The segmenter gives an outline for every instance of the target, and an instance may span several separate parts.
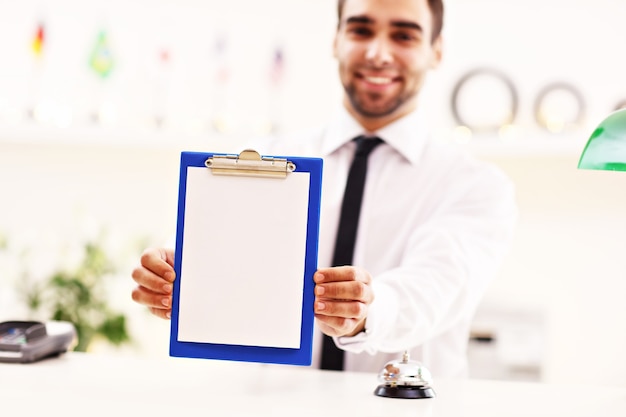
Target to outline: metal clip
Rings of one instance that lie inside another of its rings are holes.
[[[282,158],[261,157],[259,153],[253,150],[247,149],[236,155],[215,155],[209,158],[205,161],[205,165],[212,170],[212,174],[219,175],[252,176],[272,178],[285,178],[287,174],[294,171],[296,167],[294,163]]]

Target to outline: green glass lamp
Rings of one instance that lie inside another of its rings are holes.
[[[615,111],[602,121],[594,131],[588,141],[583,151],[578,164],[579,169],[609,170],[614,171],[626,171],[626,108]]]

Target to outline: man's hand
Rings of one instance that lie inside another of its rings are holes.
[[[375,298],[371,286],[371,275],[362,268],[347,266],[337,267],[320,269],[314,274],[316,300],[314,308],[315,316],[321,331],[329,336],[352,336],[360,332],[364,329],[369,306]]]
[[[147,306],[151,312],[153,314],[164,319],[170,319],[171,313],[173,282],[175,278],[174,263],[174,253],[173,249],[155,249],[153,248],[144,250],[140,260],[141,264],[132,271],[132,278],[139,285],[132,292],[132,299],[138,303]]]

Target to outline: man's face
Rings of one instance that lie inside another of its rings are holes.
[[[362,122],[380,127],[410,112],[415,108],[417,95],[423,83],[428,70],[437,66],[441,57],[441,40],[431,41],[432,17],[427,0],[347,0],[344,6],[342,16],[334,42],[334,53],[339,63],[340,78],[346,93],[344,103],[350,112]]]

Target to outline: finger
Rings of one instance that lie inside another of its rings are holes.
[[[360,321],[355,319],[349,319],[336,317],[316,315],[315,317],[317,321],[318,328],[325,334],[329,336],[344,336],[353,333],[355,328],[359,325]]]
[[[367,305],[363,303],[354,301],[335,301],[323,299],[317,299],[314,308],[314,313],[318,315],[333,317],[344,319],[364,319],[367,315]]]
[[[314,281],[319,284],[320,283],[347,281],[360,281],[369,284],[371,281],[371,275],[364,269],[352,266],[342,266],[340,267],[324,268],[317,270],[314,276]]]
[[[315,285],[315,294],[318,298],[322,298],[332,300],[354,300],[363,302],[368,304],[372,302],[374,298],[374,294],[371,286],[361,281],[347,281],[343,282],[333,282]]]
[[[142,266],[158,276],[163,278],[169,282],[173,282],[175,278],[175,272],[173,266],[174,261],[173,258],[174,254],[172,249],[157,249],[151,248],[144,251],[140,259]]]
[[[153,307],[154,308],[149,308],[149,311],[154,315],[161,318],[166,320],[170,320],[171,318],[171,310],[155,308]]]
[[[339,330],[336,328],[325,323],[320,319],[319,320],[316,316],[317,327],[321,330],[323,334],[330,336],[341,336],[343,332],[343,331]],[[322,319],[326,319],[324,316]]]
[[[135,282],[154,292],[166,294],[171,293],[172,289],[171,283],[175,277],[175,273],[173,268],[170,264],[173,260],[173,251],[164,249],[148,249],[141,255],[141,265],[137,267],[133,270],[131,275]]]
[[[137,286],[139,287],[134,288],[131,294],[133,300],[138,303],[146,306],[161,309],[170,310],[172,303],[172,296],[155,293],[141,286]]]
[[[162,256],[164,256],[164,259],[173,269],[174,265],[174,250],[170,248],[162,248],[161,251]]]
[[[141,286],[155,293],[164,294],[170,294],[173,288],[173,284],[160,276],[142,266],[139,266],[132,271],[131,275],[134,281]]]

